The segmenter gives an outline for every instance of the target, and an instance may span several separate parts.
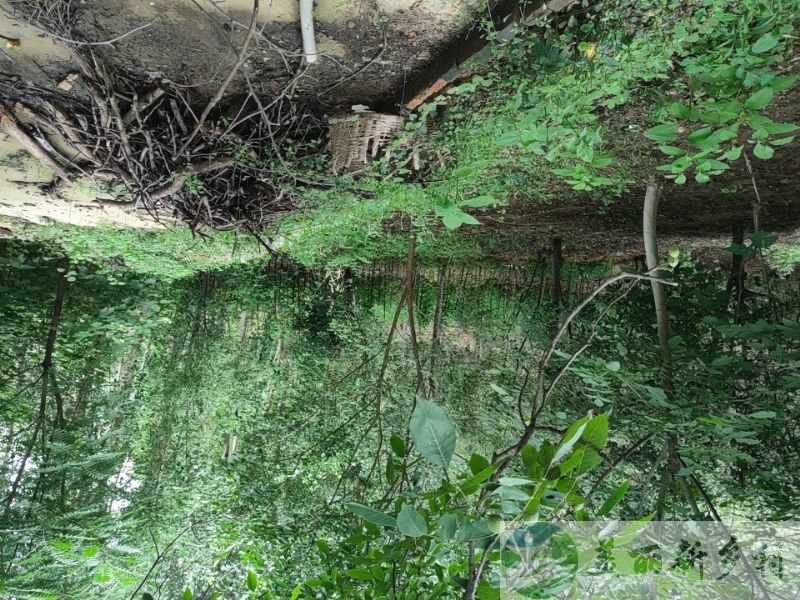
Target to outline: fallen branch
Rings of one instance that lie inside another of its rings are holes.
[[[11,110],[7,108],[4,104],[0,103],[0,130],[4,131],[17,140],[24,150],[40,161],[43,165],[54,173],[57,177],[66,181],[71,182],[71,176],[43,147],[24,130],[21,124]]]
[[[244,64],[249,46],[256,29],[257,19],[259,8],[259,0],[254,0],[250,25],[244,42],[236,62],[221,86],[206,106],[200,116],[196,125],[192,132],[181,147],[178,154],[183,154],[194,139],[202,127],[206,119],[212,110],[220,100],[243,64]]]
[[[235,161],[231,158],[226,158],[193,165],[190,166],[176,175],[171,183],[156,191],[148,194],[149,198],[154,201],[173,195],[179,191],[191,176],[227,168],[233,165]]]

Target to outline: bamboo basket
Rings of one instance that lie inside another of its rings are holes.
[[[388,114],[374,113],[358,113],[331,117],[329,121],[330,129],[330,146],[333,159],[334,174],[343,171],[356,171],[366,166],[403,126],[404,121],[403,117]]]

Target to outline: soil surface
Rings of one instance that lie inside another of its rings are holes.
[[[384,100],[401,94],[405,80],[432,61],[439,48],[449,44],[466,30],[474,20],[476,0],[318,0],[315,9],[315,29],[320,59],[306,69],[302,65],[298,0],[261,0],[255,50],[246,64],[250,75],[266,97],[275,96],[297,79],[296,96],[329,110],[348,109],[355,103],[384,108]],[[101,48],[106,59],[126,68],[194,88],[199,100],[212,96],[233,66],[252,16],[253,0],[228,0],[214,3],[209,0],[87,0],[80,5],[77,27],[86,39],[102,40],[113,38],[149,22],[153,24],[109,48]],[[244,91],[244,78],[238,77],[231,89],[231,93]]]

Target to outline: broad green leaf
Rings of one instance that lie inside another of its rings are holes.
[[[775,411],[759,411],[747,415],[751,418],[758,419],[773,419],[777,416]]]
[[[515,133],[505,133],[498,138],[495,142],[496,145],[502,147],[507,147],[515,145],[520,142],[520,137]]]
[[[375,510],[367,506],[353,502],[348,502],[344,505],[351,511],[364,520],[370,523],[381,526],[394,527],[396,526],[396,522],[394,518],[381,512]]]
[[[440,541],[444,541],[452,539],[456,533],[457,525],[457,519],[455,514],[449,513],[442,515],[439,519],[436,536]]]
[[[771,103],[774,96],[774,89],[767,87],[760,90],[749,97],[745,103],[745,108],[752,110],[761,110]]]
[[[725,153],[725,159],[730,161],[734,161],[739,159],[741,155],[742,150],[742,146],[737,146],[730,149]]]
[[[581,437],[589,421],[590,417],[587,415],[572,425],[567,431],[559,444],[553,457],[552,462],[557,463],[569,453]]]
[[[512,477],[501,477],[498,482],[502,485],[513,486],[525,486],[534,485],[536,482],[526,478]]]
[[[537,451],[534,447],[528,444],[522,448],[521,453],[521,458],[524,465],[528,468],[534,466],[537,462],[538,455]]]
[[[675,117],[681,119],[685,119],[689,118],[691,113],[690,109],[681,102],[676,101],[670,104],[668,108],[670,114]]]
[[[364,568],[359,567],[355,567],[344,571],[350,577],[358,581],[368,581],[372,580],[372,572]]]
[[[580,460],[573,474],[575,477],[579,477],[593,470],[603,462],[601,457],[597,451],[588,446],[583,448],[580,454]]]
[[[673,123],[671,124],[667,124],[659,125],[649,129],[644,132],[645,137],[658,142],[668,142],[673,140],[676,137],[678,125]]]
[[[776,91],[784,91],[790,88],[797,82],[798,78],[797,76],[787,76],[785,77],[777,77],[773,78],[770,82],[770,87]]]
[[[597,512],[597,516],[601,517],[606,515],[620,502],[627,492],[630,487],[630,480],[626,480],[608,497]]]
[[[495,471],[497,467],[494,465],[490,465],[490,466],[461,482],[458,486],[460,493],[464,495],[469,495],[476,492],[480,487],[480,485],[490,477]]]
[[[687,139],[691,142],[696,144],[703,141],[711,135],[712,131],[712,127],[703,127],[689,134]]]
[[[493,535],[486,522],[484,521],[477,520],[475,521],[467,521],[460,526],[456,532],[456,539],[461,542],[482,539],[487,539]]]
[[[497,496],[509,500],[518,500],[526,502],[529,498],[529,495],[515,486],[505,485],[501,485],[491,492]]]
[[[426,522],[422,514],[420,513],[409,504],[405,504],[401,509],[396,520],[398,530],[403,534],[407,536],[416,538],[427,534],[428,530]]]
[[[754,53],[759,54],[765,53],[775,47],[779,41],[778,34],[771,32],[763,35],[754,43],[751,49]]]
[[[490,466],[489,460],[477,453],[473,453],[469,460],[469,464],[470,470],[473,475],[477,474],[486,469]]]
[[[187,587],[184,591],[182,595],[182,600],[192,600],[193,598],[193,594],[191,590]]]
[[[493,196],[489,195],[483,195],[460,202],[459,205],[474,208],[481,208],[497,204],[497,200]]]
[[[250,591],[255,591],[258,586],[258,578],[255,572],[249,570],[247,577],[247,586]]]
[[[670,156],[680,156],[685,153],[683,149],[677,147],[665,145],[666,146],[659,146],[659,150],[663,153]]]
[[[759,143],[757,143],[753,150],[754,155],[760,159],[765,160],[771,159],[774,154],[774,150],[768,145]]]
[[[793,136],[789,137],[787,137],[774,140],[771,140],[770,143],[773,146],[782,146],[791,143],[796,138]]]
[[[448,467],[455,448],[456,438],[455,428],[444,410],[432,402],[420,398],[410,421],[411,438],[420,454],[434,464],[443,468]]]
[[[302,584],[297,584],[293,590],[291,596],[290,595],[290,600],[297,600],[302,592]]]
[[[405,455],[405,443],[403,439],[399,436],[393,433],[390,437],[390,446],[393,451],[398,457],[403,458]]]

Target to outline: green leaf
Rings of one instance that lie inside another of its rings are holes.
[[[626,480],[608,497],[597,512],[597,516],[604,516],[610,513],[610,512],[622,499],[630,488],[630,480]]]
[[[505,133],[498,138],[495,142],[496,145],[502,147],[507,147],[515,145],[520,142],[520,137],[515,133]]]
[[[786,90],[790,88],[797,82],[798,78],[797,76],[787,76],[785,77],[777,77],[773,78],[770,82],[770,87],[777,92]]]
[[[680,156],[684,154],[684,150],[680,148],[672,146],[659,146],[659,150],[663,153],[670,156]]]
[[[751,49],[756,54],[762,54],[769,51],[776,46],[779,40],[778,35],[772,32],[763,35],[754,43]]]
[[[486,469],[490,466],[489,460],[477,453],[473,453],[469,460],[469,464],[470,470],[473,475],[477,474]]]
[[[457,525],[457,519],[455,514],[448,513],[443,515],[439,518],[438,527],[436,536],[440,541],[444,541],[452,539],[456,533]]]
[[[493,535],[486,522],[484,521],[467,521],[459,527],[456,533],[456,540],[463,542],[466,541],[482,539],[487,539]]]
[[[142,600],[154,600],[153,596],[149,593],[146,592],[142,594]]]
[[[759,412],[752,413],[748,415],[750,418],[759,419],[773,419],[777,416],[775,411],[757,411]]]
[[[668,142],[673,140],[676,137],[678,125],[673,123],[671,124],[664,124],[653,127],[644,132],[645,137],[658,142]]]
[[[469,495],[476,492],[480,488],[480,484],[487,480],[496,470],[496,465],[490,465],[490,466],[476,474],[466,479],[459,484],[458,488],[463,495]]]
[[[606,444],[608,435],[608,416],[605,412],[591,419],[586,425],[581,437],[581,441],[596,450],[600,449]]]
[[[432,402],[420,398],[410,421],[411,438],[420,454],[434,464],[443,468],[448,467],[455,449],[456,437],[455,428],[444,410]]]
[[[299,597],[302,591],[302,584],[297,584],[293,590],[291,596],[290,595],[290,600],[297,600]]]
[[[774,96],[774,89],[767,87],[760,90],[749,97],[745,103],[745,108],[753,110],[762,110],[771,102]]]
[[[697,172],[695,176],[695,180],[700,184],[704,184],[710,181],[710,177],[706,174],[701,172]]]
[[[182,595],[182,600],[192,600],[193,598],[193,594],[191,590],[187,587],[184,591]]]
[[[394,527],[396,526],[396,522],[394,518],[381,512],[375,510],[367,506],[353,502],[347,502],[345,505],[348,509],[364,520],[370,523],[381,526]]]
[[[404,535],[415,538],[420,537],[428,533],[427,525],[423,515],[416,510],[409,504],[406,504],[401,508],[396,521],[398,530]]]
[[[792,137],[787,137],[770,141],[771,146],[781,146],[786,145],[792,142],[795,138],[794,136],[790,136]]]
[[[753,150],[755,156],[763,160],[767,160],[771,158],[774,154],[774,150],[768,145],[757,143]]]
[[[398,457],[403,458],[405,455],[405,443],[403,439],[395,434],[390,435],[390,446],[393,451]]]
[[[480,222],[472,216],[466,213],[456,206],[442,206],[436,205],[434,209],[437,215],[441,217],[442,221],[446,228],[453,230],[464,224],[480,225]]]
[[[258,586],[258,578],[255,572],[249,570],[247,577],[247,586],[250,591],[255,591]]]
[[[617,361],[611,361],[606,363],[606,368],[611,371],[613,372],[617,372],[621,369],[621,364]]]
[[[522,448],[521,453],[521,458],[524,465],[529,469],[537,463],[538,455],[536,448],[528,444]]]
[[[459,205],[474,208],[481,208],[496,205],[498,202],[493,196],[489,195],[483,195],[460,202]]]
[[[557,449],[553,458],[552,462],[557,463],[568,454],[579,440],[585,429],[588,422],[588,417],[584,417],[570,428],[565,434]]]
[[[687,139],[693,143],[697,143],[702,141],[711,136],[712,128],[708,127],[703,127],[693,132],[689,135]]]
[[[364,568],[358,567],[349,569],[345,570],[346,574],[353,579],[360,581],[368,581],[372,580],[372,572]]]
[[[742,149],[741,145],[730,149],[725,153],[725,159],[729,161],[734,161],[739,159],[741,155]]]
[[[669,113],[673,116],[680,119],[688,119],[691,113],[690,109],[681,102],[676,101],[670,104],[668,108]]]

